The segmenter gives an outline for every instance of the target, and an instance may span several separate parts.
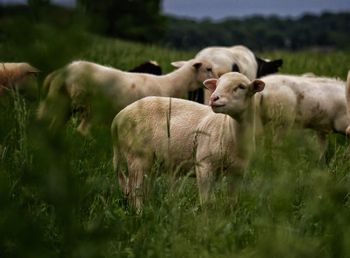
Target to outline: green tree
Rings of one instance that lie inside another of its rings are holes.
[[[160,14],[161,8],[161,0],[127,0],[129,1],[121,0],[102,0],[98,1],[92,0],[78,0],[78,4],[81,10],[92,19],[92,24],[95,30],[97,30],[103,34],[108,36],[112,36],[147,42],[151,42],[159,39],[163,35],[165,23],[164,17]]]

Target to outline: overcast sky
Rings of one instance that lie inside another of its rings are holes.
[[[273,14],[283,16],[297,16],[306,12],[318,14],[324,11],[330,11],[334,12],[345,11],[350,11],[350,0],[163,0],[163,10],[165,14],[169,14],[192,17],[201,19],[202,18],[209,17],[213,19],[220,19],[231,16],[241,16],[257,14],[269,15]],[[58,2],[67,5],[74,5],[75,0],[50,0],[53,2]],[[26,2],[26,0],[0,0],[0,3],[3,3]]]
[[[350,0],[213,0],[209,1],[201,0],[163,0],[163,9],[165,13],[198,18],[210,17],[214,19],[219,19],[230,16],[242,16],[256,14],[262,14],[266,15],[275,14],[283,16],[296,16],[306,12],[311,13],[320,13],[326,10],[335,12],[344,11],[350,11]]]

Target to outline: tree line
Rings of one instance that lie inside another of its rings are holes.
[[[286,18],[275,16],[254,16],[243,18],[228,18],[219,22],[214,22],[208,19],[199,21],[173,17],[168,17],[168,26],[162,42],[172,47],[187,49],[192,48],[201,48],[210,45],[222,45],[243,44],[251,48],[259,50],[280,49],[289,49],[294,50],[306,48],[339,49],[345,49],[350,48],[350,13],[332,13],[326,12],[320,15],[306,14],[296,18]]]

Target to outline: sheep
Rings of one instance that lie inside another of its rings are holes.
[[[197,60],[192,60],[181,68],[165,75],[158,76],[149,74],[124,72],[120,70],[85,61],[78,61],[71,63],[65,67],[48,75],[44,82],[44,87],[47,91],[47,96],[41,103],[39,107],[38,114],[38,119],[47,119],[51,122],[50,127],[54,129],[59,128],[66,122],[70,115],[70,107],[73,106],[73,111],[77,110],[81,112],[79,117],[80,123],[77,129],[83,135],[89,135],[91,124],[99,122],[110,124],[116,113],[129,104],[137,100],[147,96],[168,96],[182,98],[186,98],[187,92],[202,87],[202,82],[206,79],[213,77],[211,65],[206,62],[197,62]],[[98,116],[101,121],[95,121]]]
[[[114,155],[113,159],[114,169],[117,174],[121,191],[128,197],[130,202],[136,209],[140,210],[143,203],[143,181],[152,166],[154,158],[160,159],[171,169],[178,165],[180,170],[188,170],[195,168],[199,191],[200,203],[205,203],[210,199],[211,187],[217,171],[225,170],[229,179],[231,192],[233,192],[236,179],[242,176],[243,171],[247,164],[253,143],[254,94],[264,89],[264,83],[260,80],[251,81],[245,76],[237,72],[225,73],[219,80],[214,78],[204,81],[204,85],[213,93],[210,102],[211,107],[194,102],[175,98],[159,97],[148,97],[137,101],[126,107],[115,116],[111,128]],[[128,176],[122,170],[122,164],[127,164]]]
[[[326,135],[331,132],[335,132],[345,135],[349,135],[350,129],[350,117],[349,113],[350,101],[350,79],[348,75],[347,87],[345,87],[345,82],[340,80],[312,75],[304,75],[300,76],[292,75],[269,75],[262,78],[266,85],[264,91],[256,94],[257,112],[257,132],[262,131],[264,125],[272,121],[276,127],[283,128],[283,132],[288,128],[296,125],[305,128],[310,128],[316,130],[318,134],[322,149],[322,156],[326,148]],[[346,100],[345,88],[347,91],[347,98]]]
[[[209,62],[212,64],[215,77],[219,77],[224,74],[231,71],[235,72],[239,72],[245,75],[248,79],[252,80],[266,75],[278,72],[279,67],[281,67],[283,63],[283,60],[279,59],[271,61],[265,60],[255,56],[255,55],[251,50],[246,47],[241,45],[229,47],[208,47],[203,49],[196,54],[195,58],[199,60],[204,60]],[[194,95],[200,97],[193,97],[197,102],[202,103],[208,104],[210,93],[205,90],[203,95],[202,89],[198,89]]]
[[[161,75],[162,74],[162,70],[158,63],[156,61],[150,60],[152,61],[147,61],[127,71],[131,72],[146,73],[157,75]]]
[[[38,74],[40,71],[36,68],[27,63],[0,63],[0,95],[4,94],[4,93],[6,89],[15,88],[20,89],[24,87],[28,82],[31,76],[34,75]]]
[[[233,71],[239,72],[247,76],[247,78],[251,80],[262,77],[262,76],[278,72],[278,68],[284,63],[281,59],[271,61],[265,60],[255,56],[255,55],[251,50],[244,46],[240,45],[229,47],[209,47],[205,48],[198,52],[195,58],[201,60],[206,60],[212,62],[213,66],[213,72],[219,77],[223,74]]]

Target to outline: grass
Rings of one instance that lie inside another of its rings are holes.
[[[226,178],[220,179],[216,187],[216,202],[200,207],[195,179],[191,177],[174,178],[166,174],[166,169],[156,162],[154,166],[154,176],[149,179],[151,187],[150,196],[142,214],[137,215],[127,204],[118,189],[117,180],[112,168],[112,148],[110,138],[96,129],[94,140],[83,138],[75,132],[72,120],[58,136],[49,135],[41,124],[35,121],[35,113],[40,94],[34,94],[33,99],[15,92],[0,98],[0,257],[213,257],[350,257],[350,177],[349,147],[343,137],[330,136],[332,157],[327,165],[318,162],[319,150],[314,132],[306,130],[293,132],[277,145],[272,143],[273,129],[258,141],[257,149],[239,190],[237,203],[233,209],[226,195]],[[38,90],[46,73],[74,59],[84,59],[125,69],[130,68],[148,59],[156,59],[166,72],[171,71],[170,61],[192,58],[193,53],[176,51],[158,47],[81,35],[78,46],[72,45],[72,50],[66,50],[55,63],[56,54],[65,35],[58,35],[60,40],[53,40],[47,34],[37,38],[37,44],[18,51],[7,45],[0,45],[0,53],[6,58],[17,61],[26,59],[44,72],[38,79]],[[283,73],[297,73],[312,72],[322,75],[336,76],[345,79],[350,62],[350,53],[340,51],[325,53],[306,51],[292,53],[282,51],[261,54],[272,59],[282,57],[284,61]],[[47,57],[40,53],[40,45],[46,49]]]

